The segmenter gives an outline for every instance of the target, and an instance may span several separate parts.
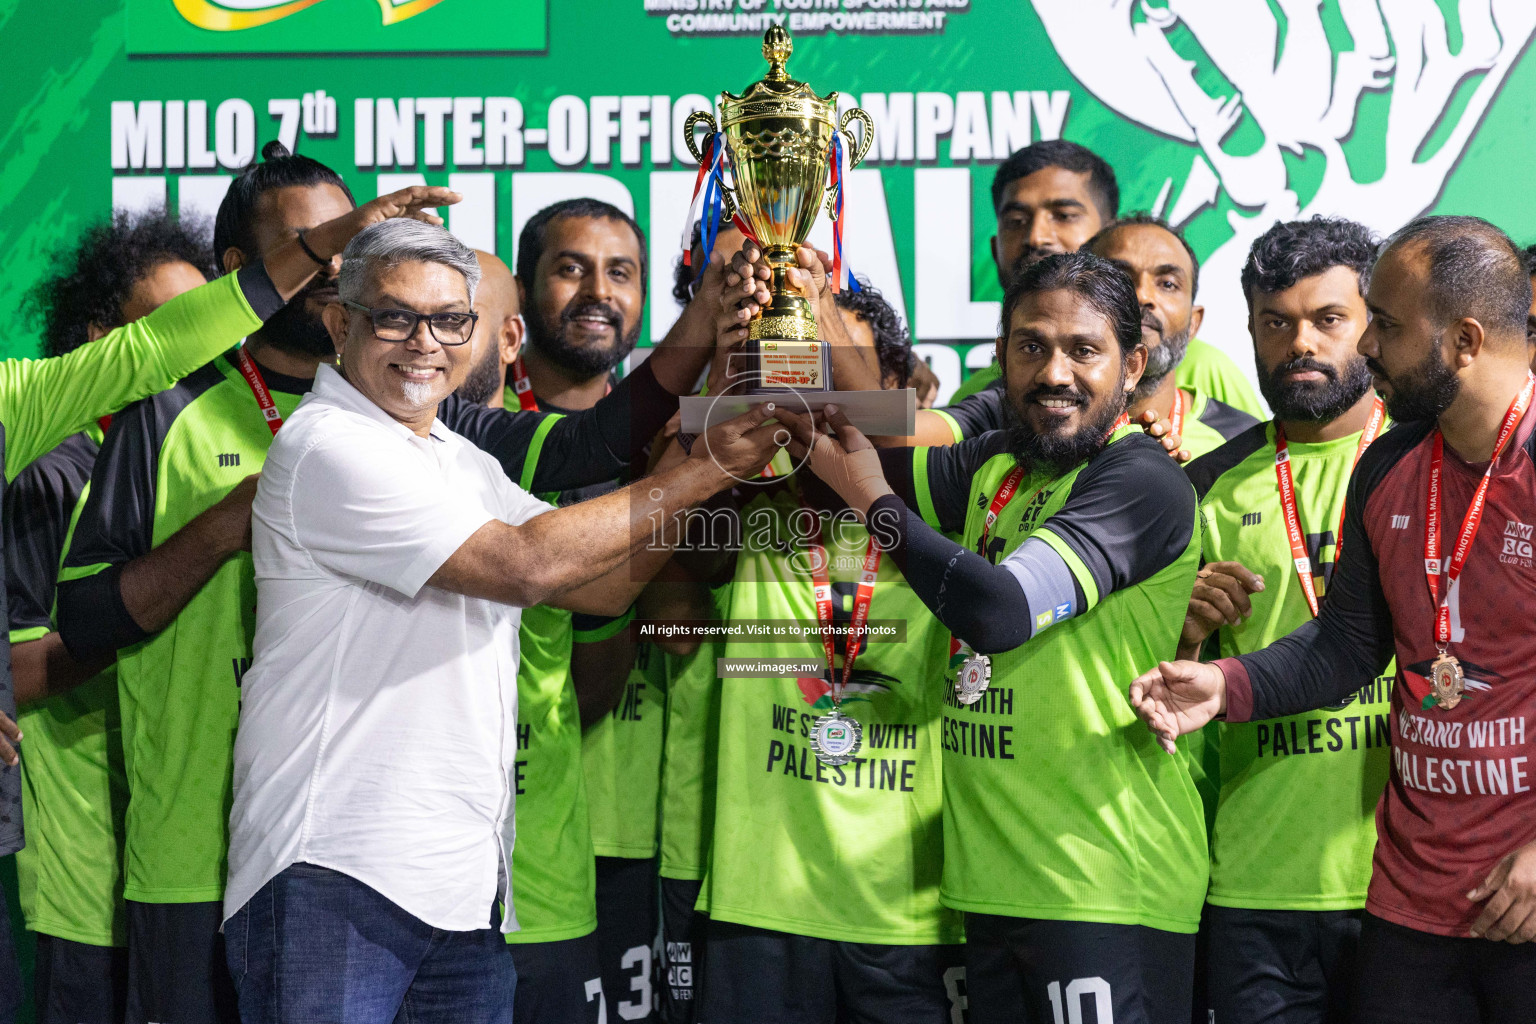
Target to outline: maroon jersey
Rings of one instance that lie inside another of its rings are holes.
[[[1435,606],[1426,577],[1424,550],[1426,502],[1434,423],[1407,423],[1392,429],[1366,452],[1350,483],[1341,563],[1320,616],[1259,653],[1220,662],[1228,680],[1228,719],[1240,721],[1288,715],[1330,704],[1363,685],[1396,654],[1398,670],[1392,701],[1392,774],[1377,809],[1378,839],[1367,907],[1372,914],[1407,927],[1442,935],[1464,936],[1483,907],[1465,898],[1506,854],[1536,840],[1536,771],[1531,744],[1536,738],[1536,539],[1536,412],[1528,411],[1492,474],[1480,528],[1449,598],[1452,652],[1466,671],[1466,696],[1454,710],[1425,706],[1430,662],[1436,657]],[[1446,446],[1442,479],[1442,572],[1487,463],[1469,465]]]

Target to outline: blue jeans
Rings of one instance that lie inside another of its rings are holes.
[[[432,928],[368,886],[342,873],[300,862],[284,870],[265,885],[224,925],[228,963],[237,990],[242,1024],[323,1021],[338,1024],[511,1024],[516,972],[503,938],[494,926],[466,933]]]

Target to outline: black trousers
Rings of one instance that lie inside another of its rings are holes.
[[[1362,911],[1297,911],[1230,908],[1211,905],[1206,908],[1208,935],[1206,984],[1209,1002],[1216,1024],[1351,1024],[1349,1008],[1356,975]]]
[[[965,957],[969,1018],[972,1024],[1189,1024],[1196,936],[1138,926],[1030,919],[967,914]]]
[[[222,902],[157,904],[127,901],[129,1024],[168,1022],[175,1024],[239,1024],[238,1002],[228,968],[222,933]]]
[[[965,995],[962,945],[891,945],[830,941],[710,919],[701,1019],[708,1024],[948,1024],[962,1019]]]
[[[610,1005],[609,1016],[629,1024],[655,1021],[658,1007],[656,988],[658,974],[655,953],[660,926],[657,859],[596,857],[597,938],[603,989]]]
[[[1363,1024],[1531,1024],[1536,1021],[1536,944],[1513,945],[1478,938],[1439,936],[1400,926],[1366,913],[1362,926],[1355,1019]]]
[[[126,947],[101,947],[40,933],[36,937],[34,996],[38,1024],[121,1024],[127,1011],[127,980],[128,956]]]
[[[596,1024],[612,1017],[605,1005],[596,934],[592,933],[578,938],[548,942],[507,944],[517,972],[513,1017],[514,1024]]]

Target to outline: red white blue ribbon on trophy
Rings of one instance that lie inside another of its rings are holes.
[[[843,287],[848,287],[855,291],[863,291],[856,277],[852,275],[845,254],[843,237],[846,214],[845,205],[846,186],[849,179],[849,160],[845,141],[841,132],[833,131],[831,142],[831,159],[829,163],[829,185],[834,189],[832,286],[834,291],[838,291]]]
[[[707,136],[690,203],[688,215],[685,219],[681,243],[684,265],[692,267],[692,228],[696,222],[701,224],[701,242],[705,256],[704,263],[695,270],[695,278],[701,276],[708,263],[708,255],[712,253],[725,211],[723,172],[725,149],[723,132],[715,132]],[[744,236],[756,242],[755,236],[739,215],[733,215],[732,222]]]

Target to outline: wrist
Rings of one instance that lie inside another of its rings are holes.
[[[858,491],[857,501],[850,504],[857,509],[866,521],[875,503],[886,496],[894,496],[895,493],[883,477],[876,480],[861,482]]]

